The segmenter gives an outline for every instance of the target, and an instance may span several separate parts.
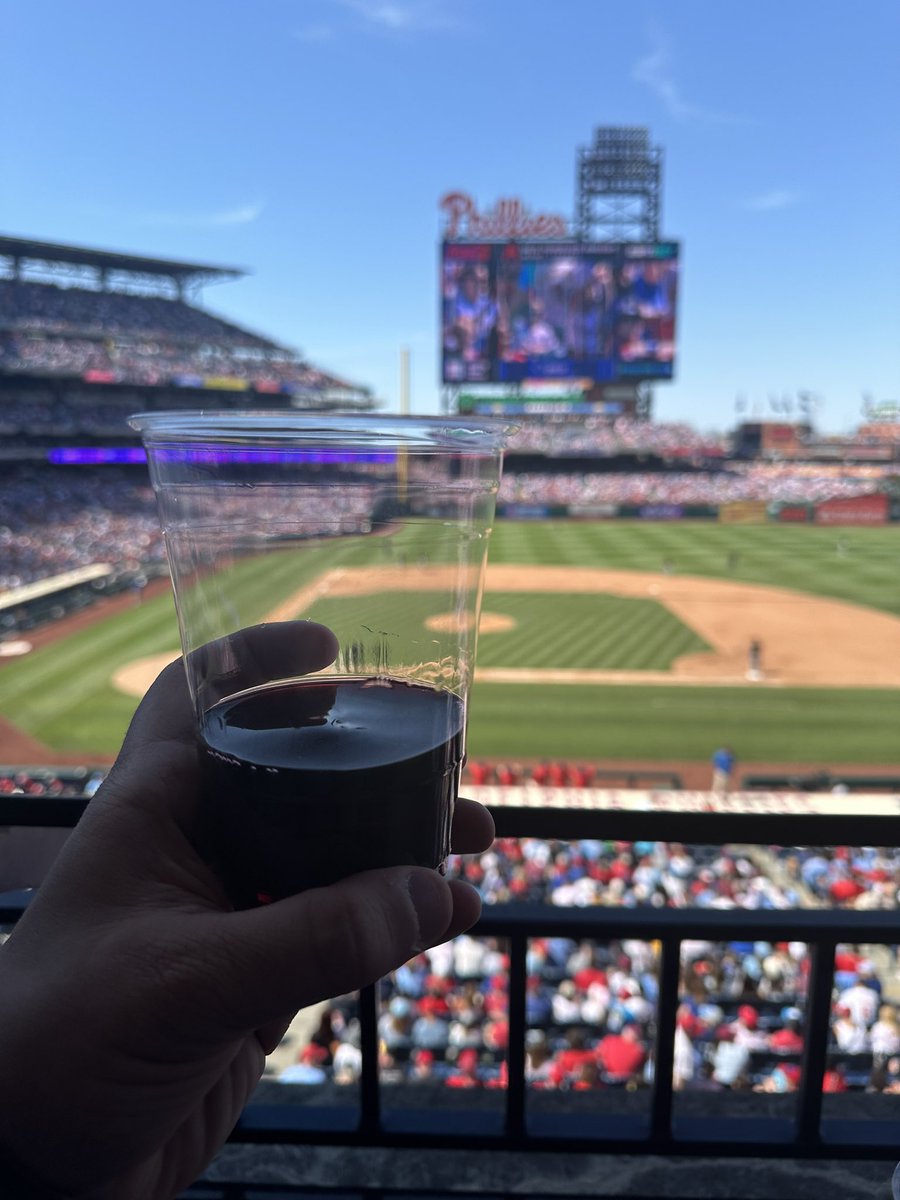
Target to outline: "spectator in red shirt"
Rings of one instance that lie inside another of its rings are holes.
[[[551,786],[558,787],[562,787],[567,786],[569,775],[566,764],[559,762],[554,762],[550,764],[548,771],[548,781]]]
[[[599,968],[594,966],[588,966],[577,971],[573,979],[578,989],[586,992],[595,983],[607,987],[607,973]]]
[[[596,1052],[601,1069],[610,1082],[628,1082],[638,1076],[646,1059],[646,1051],[640,1040],[639,1031],[635,1025],[626,1024],[618,1034],[608,1034],[601,1040]]]
[[[835,971],[853,974],[857,973],[860,962],[863,961],[862,956],[850,950],[846,946],[842,945],[837,948],[835,955]]]
[[[800,1053],[803,1048],[803,1038],[800,1032],[800,1021],[790,1018],[782,1028],[775,1031],[769,1037],[769,1048],[779,1053],[791,1054]]]
[[[491,769],[490,765],[482,762],[473,761],[468,764],[468,770],[472,783],[477,786],[481,786],[487,784],[490,778],[491,773]]]
[[[831,1094],[844,1092],[848,1090],[848,1086],[842,1071],[839,1067],[827,1068],[824,1073],[822,1091]]]
[[[461,1051],[457,1060],[456,1069],[447,1076],[445,1083],[447,1087],[458,1088],[473,1088],[482,1086],[478,1073],[478,1052],[473,1048],[466,1048]]]
[[[866,889],[855,880],[848,878],[839,878],[830,885],[829,891],[832,898],[837,904],[851,904],[856,898],[864,893]]]
[[[413,1051],[411,1058],[410,1080],[414,1082],[422,1082],[431,1080],[435,1078],[434,1066],[435,1056],[433,1051],[424,1048],[420,1048]]]
[[[485,1047],[489,1050],[495,1052],[503,1051],[508,1047],[509,1033],[509,1023],[505,1017],[485,1021],[483,1028],[483,1039]]]
[[[501,763],[496,766],[495,771],[497,780],[500,785],[504,787],[508,787],[515,786],[518,781],[518,777],[514,767],[505,763]]]

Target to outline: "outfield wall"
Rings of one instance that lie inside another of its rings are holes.
[[[544,520],[551,519],[604,520],[633,519],[653,521],[705,520],[733,524],[789,523],[834,526],[875,526],[900,521],[900,500],[883,493],[871,493],[863,495],[830,499],[815,503],[800,502],[741,500],[719,505],[663,503],[629,504],[550,504],[509,502],[498,504],[497,517],[512,520]]]

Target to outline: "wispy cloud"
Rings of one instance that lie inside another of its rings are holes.
[[[333,0],[336,4],[356,15],[364,25],[377,31],[391,33],[408,33],[459,30],[462,26],[457,6],[452,5],[448,0]]]
[[[350,27],[359,31],[387,36],[408,36],[421,33],[442,32],[460,32],[466,28],[465,20],[460,16],[459,0],[365,0],[329,0],[333,16],[332,21],[301,26],[292,31],[292,36],[298,41],[308,43],[323,43],[335,39],[347,29],[347,16],[350,20]],[[341,21],[341,9],[345,17]]]
[[[672,118],[680,122],[694,121],[712,124],[748,124],[746,118],[700,106],[686,97],[676,75],[672,52],[663,30],[656,22],[647,27],[651,47],[632,67],[632,80],[648,88],[656,95]]]
[[[170,227],[198,228],[218,228],[249,224],[257,220],[264,209],[263,202],[254,202],[228,209],[203,212],[177,211],[147,211],[135,215],[135,220],[141,224]]]
[[[81,206],[81,213],[92,218],[114,221],[120,224],[174,228],[215,229],[249,224],[257,220],[265,209],[262,200],[229,208],[204,211],[190,210],[137,209],[105,203],[95,203]]]
[[[747,210],[759,212],[775,211],[796,205],[802,198],[800,194],[791,189],[775,189],[747,198],[742,205]]]

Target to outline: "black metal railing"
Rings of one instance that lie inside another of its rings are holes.
[[[900,912],[832,909],[766,911],[592,907],[582,909],[520,903],[487,907],[473,934],[506,941],[509,955],[509,1036],[506,1083],[495,1110],[400,1107],[380,1081],[376,987],[365,988],[360,997],[361,1077],[355,1103],[329,1106],[251,1101],[233,1133],[231,1142],[324,1145],[432,1150],[597,1153],[727,1158],[893,1160],[898,1154],[897,1122],[887,1105],[882,1116],[850,1120],[823,1114],[823,1081],[828,1061],[837,944],[900,944]],[[645,1105],[613,1111],[546,1112],[533,1105],[525,1074],[527,957],[530,939],[554,937],[605,942],[630,938],[656,942],[659,947],[658,999],[654,1023],[653,1068]],[[684,940],[802,942],[809,947],[811,970],[805,1002],[805,1030],[799,1090],[781,1098],[777,1115],[727,1115],[722,1104],[700,1114],[685,1110],[672,1086],[682,947]],[[900,829],[896,817],[851,812],[844,797],[833,813],[799,817],[788,813],[667,812],[647,813],[499,807],[494,813],[501,836],[535,836],[566,840],[586,837],[715,843],[891,845]],[[0,825],[68,825],[76,823],[84,802],[15,796],[0,798]],[[28,896],[0,898],[0,922],[15,922]]]
[[[612,1153],[783,1158],[892,1159],[898,1155],[897,1121],[823,1119],[823,1082],[828,1058],[835,950],[838,943],[892,943],[900,941],[900,915],[893,912],[859,913],[843,910],[742,911],[614,908],[560,909],[534,904],[515,904],[489,907],[472,933],[505,940],[510,954],[508,1079],[501,1112],[383,1108],[385,1091],[379,1080],[376,988],[365,988],[360,997],[362,1073],[358,1105],[316,1109],[292,1104],[250,1104],[235,1131],[234,1141],[288,1142],[438,1149]],[[660,949],[659,991],[650,1102],[645,1111],[632,1113],[531,1113],[525,1076],[526,997],[526,955],[531,937],[608,940],[627,938],[658,942]],[[673,1111],[673,1058],[682,940],[802,941],[808,945],[812,966],[805,1010],[805,1035],[800,1086],[785,1099],[794,1110],[782,1116],[679,1115]]]

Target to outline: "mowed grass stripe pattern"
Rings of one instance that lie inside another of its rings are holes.
[[[889,763],[897,760],[900,691],[721,688],[525,686],[478,683],[473,696],[470,731],[472,754],[524,757],[645,757],[707,760],[713,744],[731,740],[742,761],[779,759],[820,764],[832,762]],[[493,532],[490,560],[497,563],[562,564],[658,571],[667,563],[678,573],[730,578],[835,597],[900,615],[900,527],[843,530],[787,526],[732,526],[709,523],[500,522]],[[117,751],[137,701],[114,690],[109,680],[117,667],[141,657],[178,651],[177,627],[172,599],[162,596],[22,659],[0,661],[0,713],[50,745],[90,757]],[[487,592],[484,608],[503,612],[522,605],[521,627],[533,622],[539,636],[528,640],[528,666],[610,665],[598,647],[607,597],[528,596]],[[235,566],[234,598],[245,621],[256,620],[326,570],[360,561],[358,546],[351,539],[288,551],[267,569],[247,560]],[[632,662],[643,653],[646,669],[659,669],[677,634],[671,627],[635,624],[630,647],[623,613],[617,614],[619,650]],[[414,563],[424,549],[418,531],[412,526],[383,539],[385,562],[395,553]],[[515,633],[481,636],[478,665],[507,665]],[[589,618],[567,602],[578,599],[593,605]]]
[[[900,615],[900,524],[873,528],[833,528],[776,524],[739,526],[704,521],[654,522],[636,521],[604,522],[524,522],[498,521],[492,535],[490,562],[497,563],[568,565],[661,572],[667,568],[677,573],[781,587],[837,598]]]
[[[663,606],[654,600],[625,598],[606,595],[506,593],[490,594],[490,612],[512,619],[515,627],[498,633],[481,632],[477,659],[480,667],[589,669],[666,670],[678,655],[709,649],[706,643]],[[344,645],[357,640],[368,646],[381,636],[388,654],[393,633],[418,637],[427,648],[438,638],[426,625],[428,618],[444,614],[447,598],[442,592],[381,592],[367,596],[363,606],[353,597],[322,597],[305,612],[307,616],[330,626]]]
[[[708,644],[657,601],[601,595],[557,595],[500,592],[488,594],[485,605],[490,612],[513,618],[517,626],[508,632],[480,634],[477,663],[482,667],[499,667],[630,670],[665,670],[681,654],[709,649]]]
[[[170,596],[162,596],[125,611],[23,658],[5,663],[0,671],[0,713],[40,740],[60,750],[102,755],[116,752],[136,706],[135,698],[123,694],[111,686],[111,677],[118,668],[141,657],[177,653],[179,642],[174,605]]]
[[[707,762],[717,745],[732,744],[740,762],[795,762],[823,766],[835,763],[894,763],[899,762],[900,690],[778,689],[643,686],[507,685],[478,682],[473,689],[469,720],[469,753],[473,758],[594,760],[634,758]]]

